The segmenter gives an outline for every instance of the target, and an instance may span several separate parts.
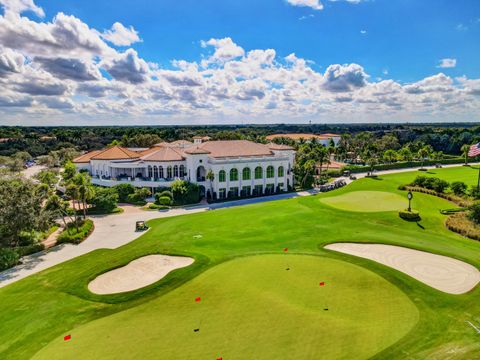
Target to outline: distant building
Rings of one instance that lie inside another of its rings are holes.
[[[203,195],[220,199],[230,197],[271,194],[280,191],[286,191],[293,183],[293,168],[295,156],[295,149],[284,145],[270,144],[266,145],[244,140],[220,141],[208,141],[208,137],[194,138],[194,143],[182,140],[170,143],[162,142],[148,149],[131,149],[118,146],[90,152],[74,159],[77,168],[87,170],[92,176],[92,183],[102,186],[112,186],[122,183],[129,183],[136,187],[149,187],[153,192],[159,187],[169,187],[175,179],[182,179],[199,184]],[[214,175],[213,182],[206,178],[210,170]]]
[[[299,141],[302,139],[308,142],[314,139],[325,146],[329,146],[331,138],[333,140],[336,147],[341,139],[341,135],[329,133],[323,134],[313,134],[299,133],[301,134],[295,133],[289,133],[287,134],[275,134],[267,136],[266,138],[268,141],[272,141],[277,138],[288,138],[295,141]]]

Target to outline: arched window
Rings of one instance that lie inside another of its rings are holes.
[[[220,183],[221,182],[225,182],[226,180],[226,172],[224,170],[220,170],[219,173],[218,178]]]
[[[266,177],[269,178],[273,178],[274,176],[274,167],[272,166],[268,166],[266,172]]]
[[[259,166],[255,168],[255,179],[262,179],[263,175],[263,171],[262,167]]]
[[[156,166],[154,166],[153,169],[153,176],[155,179],[159,177],[158,171],[158,167]]]
[[[167,169],[167,178],[170,179],[172,178],[172,166],[168,166]]]
[[[179,169],[180,175],[180,177],[184,177],[185,175],[185,167],[184,165],[180,165]]]
[[[175,165],[173,169],[174,173],[174,177],[179,177],[179,170],[178,165]]]
[[[235,168],[234,168],[230,170],[230,181],[238,181],[238,170]]]
[[[251,178],[251,172],[250,168],[246,167],[245,167],[242,172],[242,180],[250,180]]]
[[[162,178],[163,180],[164,176],[164,168],[161,166],[159,166],[159,178]]]
[[[283,177],[284,175],[284,168],[285,167],[281,166],[279,167],[278,168],[278,177]]]
[[[151,165],[149,165],[148,168],[148,177],[151,178],[153,177],[153,169]]]

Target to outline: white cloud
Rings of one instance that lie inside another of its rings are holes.
[[[363,35],[367,34],[367,31],[365,30],[360,30],[360,33]]]
[[[118,54],[114,57],[101,63],[101,67],[105,69],[115,80],[126,81],[136,85],[147,81],[149,76],[150,70],[148,65],[144,60],[139,58],[137,53],[134,49],[129,49],[123,53]]]
[[[214,54],[209,58],[209,62],[219,61],[220,62],[225,62],[243,56],[245,52],[243,48],[234,43],[230,37],[220,39],[215,39],[213,38],[207,41],[202,41],[200,46],[204,47],[213,46],[215,50]]]
[[[45,16],[43,9],[34,4],[34,0],[0,0],[0,3],[3,7],[6,13],[20,14],[27,11],[31,11],[41,18]]]
[[[285,0],[291,5],[301,7],[309,7],[315,10],[322,10],[324,7],[322,3],[318,0]]]
[[[452,58],[444,58],[439,61],[438,68],[452,68],[456,67],[457,61],[456,59]]]
[[[129,46],[134,43],[141,41],[136,30],[131,26],[128,28],[119,22],[115,22],[110,30],[105,31],[101,36],[106,40],[117,46]]]
[[[18,73],[22,71],[24,66],[25,58],[22,54],[15,51],[11,49],[4,49],[0,47],[0,74],[5,76],[9,73]]]

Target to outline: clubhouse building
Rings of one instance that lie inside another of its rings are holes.
[[[271,144],[266,145],[244,140],[218,141],[209,141],[209,137],[196,137],[193,142],[182,140],[169,143],[163,142],[146,149],[135,149],[116,146],[101,150],[92,151],[74,159],[78,170],[87,170],[92,177],[92,184],[109,187],[123,183],[129,183],[136,187],[148,187],[153,193],[159,188],[171,186],[172,182],[177,179],[186,180],[199,185],[203,196],[219,199],[230,197],[267,195],[286,190],[293,185],[293,166],[296,152],[290,146]],[[208,174],[213,172],[213,180]]]

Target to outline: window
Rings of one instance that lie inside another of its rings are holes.
[[[250,180],[251,178],[251,173],[250,168],[247,167],[243,169],[242,174],[242,180]]]
[[[229,190],[229,192],[228,196],[231,197],[238,197],[239,188],[237,187],[232,187]]]
[[[261,185],[255,185],[254,190],[254,195],[262,195],[263,193],[263,186]]]
[[[168,166],[167,169],[167,178],[170,179],[172,178],[172,166]]]
[[[223,170],[222,169],[219,173],[218,179],[219,177],[219,182],[225,182],[226,180],[226,172]],[[225,190],[224,188],[223,190]]]
[[[230,181],[238,181],[238,170],[235,168],[234,168],[230,170]]]
[[[158,177],[163,179],[164,177],[164,170],[163,166],[159,166],[158,169],[158,175],[159,173]]]
[[[219,199],[225,199],[226,197],[226,189],[224,188],[220,188],[219,191]]]
[[[185,177],[185,167],[184,165],[180,165],[179,169],[180,173],[179,176],[181,177]]]
[[[153,177],[153,170],[152,166],[149,165],[148,168],[148,177],[151,178]]]
[[[255,168],[255,179],[262,179],[263,177],[263,171],[262,167],[259,166]]]
[[[266,184],[265,190],[265,194],[273,194],[274,192],[274,184]]]
[[[277,192],[285,191],[284,190],[284,183],[279,183],[277,186]]]
[[[273,166],[269,166],[267,167],[266,176],[268,178],[273,178],[274,176],[274,170]]]
[[[251,195],[251,186],[243,186],[242,188],[241,195],[242,197],[246,197]]]
[[[278,168],[278,177],[283,177],[284,175],[284,168],[285,167],[281,166],[279,167]]]
[[[155,166],[153,168],[153,176],[156,180],[159,176],[158,173],[158,168],[159,167]]]
[[[173,169],[174,173],[174,177],[179,177],[179,170],[178,165],[175,165]]]

